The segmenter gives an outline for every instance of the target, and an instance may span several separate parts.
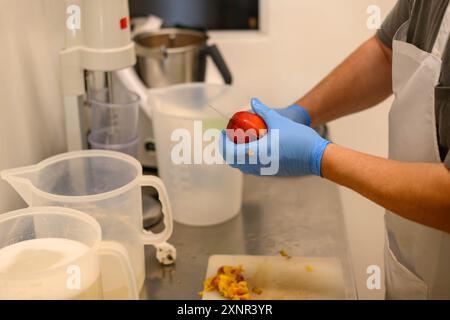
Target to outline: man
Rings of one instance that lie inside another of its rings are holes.
[[[366,42],[326,78],[304,97],[288,108],[276,110],[269,108],[256,99],[252,100],[252,110],[264,119],[270,130],[262,139],[269,140],[275,137],[274,131],[279,135],[279,176],[301,176],[311,174],[318,175],[354,190],[387,209],[385,219],[387,232],[385,261],[386,267],[386,298],[391,299],[450,299],[450,53],[450,9],[449,0],[399,0],[377,34]],[[396,98],[389,115],[390,144],[388,160],[367,155],[338,146],[320,137],[311,127],[369,108],[383,101],[394,92]],[[232,147],[238,156],[251,160],[243,164],[229,163],[245,173],[259,175],[264,165],[258,162],[258,141],[243,145],[235,145],[223,133],[224,152]]]

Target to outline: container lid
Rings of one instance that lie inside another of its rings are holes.
[[[167,115],[176,118],[192,119],[196,120],[209,119],[230,119],[236,112],[248,109],[249,98],[243,94],[235,87],[227,85],[197,83],[184,84],[176,85],[164,88],[149,89],[149,103],[145,110],[147,114],[155,112]]]

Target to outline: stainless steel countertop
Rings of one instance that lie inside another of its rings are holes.
[[[350,261],[341,202],[337,186],[323,179],[315,177],[293,178],[254,177],[246,176],[244,180],[243,208],[240,214],[231,220],[220,225],[209,227],[191,227],[175,223],[173,234],[169,242],[177,248],[177,260],[175,266],[161,267],[155,259],[155,249],[151,246],[146,248],[146,279],[141,295],[141,299],[200,299],[198,294],[202,289],[202,283],[204,279],[210,255],[221,254],[274,255],[284,248],[291,256],[316,257],[340,257],[343,266],[347,297],[354,300],[357,296]]]

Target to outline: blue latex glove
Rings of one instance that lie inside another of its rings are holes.
[[[225,161],[234,168],[241,170],[244,174],[259,175],[292,176],[302,176],[314,174],[321,177],[321,163],[324,151],[330,142],[322,138],[312,128],[295,122],[281,115],[273,109],[267,107],[257,99],[252,99],[251,103],[253,111],[264,119],[267,125],[269,130],[267,134],[259,140],[246,144],[236,144],[228,138],[225,129],[222,133],[220,145],[220,150]],[[278,169],[274,163],[274,159],[278,160]],[[275,167],[276,172],[272,171]],[[277,142],[277,136],[280,138]],[[264,155],[270,155],[265,158]]]
[[[295,122],[308,126],[312,125],[311,124],[311,118],[307,111],[302,106],[295,104],[292,105],[286,108],[280,109],[274,109],[276,112],[285,117],[290,119]]]

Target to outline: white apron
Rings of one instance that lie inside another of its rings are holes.
[[[395,99],[389,115],[389,158],[395,160],[406,162],[421,162],[434,163],[441,162],[438,146],[435,112],[435,88],[439,83],[442,64],[442,56],[447,44],[450,32],[450,5],[448,6],[432,53],[428,53],[406,42],[409,21],[398,30],[393,45],[393,88]],[[450,234],[412,222],[387,211],[385,218],[387,234],[385,253],[386,279],[386,299],[450,299]]]

